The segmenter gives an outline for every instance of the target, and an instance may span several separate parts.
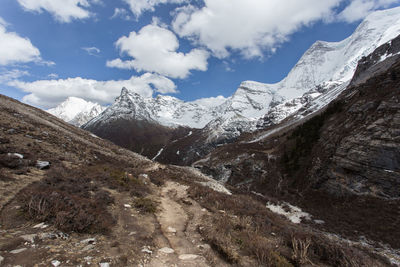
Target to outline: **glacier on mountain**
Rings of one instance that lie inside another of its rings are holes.
[[[253,81],[246,81],[242,82],[236,92],[229,98],[220,97],[203,101],[199,100],[190,102],[185,102],[174,97],[161,95],[154,98],[145,98],[124,88],[116,101],[99,116],[91,120],[88,124],[100,121],[106,121],[118,118],[125,118],[149,121],[170,127],[184,126],[194,128],[203,129],[208,136],[208,141],[212,142],[218,139],[236,137],[243,132],[247,132],[278,123],[297,112],[306,110],[310,114],[326,105],[339,95],[346,88],[354,74],[359,60],[372,52],[379,46],[389,41],[400,34],[400,7],[377,12],[368,15],[351,36],[340,42],[331,42],[317,41],[307,50],[298,62],[283,80],[275,84],[266,84]]]

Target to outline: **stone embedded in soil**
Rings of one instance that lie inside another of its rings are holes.
[[[152,254],[153,253],[149,248],[145,247],[141,250],[141,252],[149,254]]]
[[[183,254],[179,256],[179,259],[182,260],[193,260],[199,257],[198,255],[192,254]]]
[[[39,159],[36,163],[36,167],[40,169],[40,170],[44,169],[48,169],[50,166],[50,162],[46,161],[39,161]]]
[[[12,254],[18,254],[28,249],[26,248],[22,248],[20,249],[16,249],[9,252]]]
[[[168,227],[167,230],[167,232],[172,233],[176,233],[177,232],[175,228],[171,227]]]
[[[158,250],[158,251],[166,254],[170,254],[175,252],[174,249],[168,247],[164,247]]]
[[[90,238],[80,241],[81,244],[95,244],[96,242],[96,238]]]
[[[35,228],[39,228],[43,229],[48,227],[49,226],[44,223],[39,223],[41,224],[38,224],[32,227]]]
[[[61,262],[57,260],[53,260],[52,262],[51,260],[51,264],[55,267],[59,266],[61,263]]]
[[[38,236],[35,234],[30,234],[28,235],[22,235],[21,237],[22,239],[31,243],[34,243],[34,239]]]

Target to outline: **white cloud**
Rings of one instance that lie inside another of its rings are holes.
[[[190,5],[182,8],[177,9],[173,23],[173,28],[175,32],[182,37],[190,38],[196,43],[208,47],[217,57],[222,58],[226,57],[230,54],[230,50],[239,51],[246,58],[258,57],[262,56],[264,50],[271,50],[283,42],[287,40],[290,35],[302,27],[329,16],[342,0],[267,0],[204,0],[204,7],[198,8]]]
[[[0,73],[0,84],[5,84],[12,80],[14,80],[24,76],[29,76],[30,74],[28,71],[16,69],[11,69],[13,70],[1,70]]]
[[[39,49],[34,46],[28,38],[24,38],[20,36],[14,32],[8,32],[5,26],[6,24],[3,19],[0,25],[0,65],[7,65],[16,63],[20,63],[35,62],[41,64],[48,64],[52,63],[41,60]]]
[[[92,14],[88,10],[91,3],[96,4],[102,4],[101,0],[94,0],[90,1],[86,0],[17,0],[20,5],[25,9],[29,11],[36,12],[41,12],[45,10],[55,17],[56,20],[67,23],[72,21],[74,19],[84,19],[89,18]]]
[[[60,76],[58,74],[52,73],[48,75],[48,78],[52,79],[56,79]]]
[[[113,102],[115,97],[119,95],[123,86],[146,97],[151,97],[154,91],[162,93],[176,93],[176,85],[170,79],[154,74],[146,73],[141,76],[133,76],[128,80],[120,80],[100,81],[89,79],[85,79],[80,77],[55,80],[40,80],[32,82],[14,81],[9,82],[8,85],[21,89],[29,94],[23,97],[24,102],[37,106],[48,109],[56,106],[70,96],[80,97],[88,101],[96,102],[105,105]]]
[[[176,52],[179,47],[179,42],[175,34],[167,29],[152,24],[144,27],[137,33],[132,31],[127,38],[127,36],[122,37],[115,43],[120,52],[133,58],[132,60],[122,61],[120,58],[107,62],[107,66],[125,69],[134,69],[138,71],[146,71],[158,73],[162,75],[174,78],[184,78],[188,76],[191,70],[207,71],[207,60],[210,54],[206,51],[201,49],[194,49],[187,53]]]
[[[139,17],[143,12],[148,11],[154,11],[155,7],[156,6],[162,4],[179,4],[184,3],[190,1],[188,0],[124,0],[130,7],[131,10],[133,14],[137,17]]]
[[[124,20],[131,20],[132,18],[129,14],[127,10],[123,8],[116,8],[114,9],[114,13],[111,17],[111,19],[118,18],[120,18]]]
[[[391,4],[398,3],[398,0],[353,0],[338,16],[339,19],[351,23],[362,19],[372,12],[380,8],[386,8],[390,6]]]
[[[98,56],[98,54],[102,51],[99,48],[95,47],[82,47],[82,49],[88,53],[90,55],[94,56]]]

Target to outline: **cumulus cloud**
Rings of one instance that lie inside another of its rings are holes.
[[[154,24],[150,24],[142,28],[138,33],[132,32],[127,36],[121,37],[116,43],[117,48],[120,50],[121,54],[125,54],[134,59],[124,61],[118,58],[107,62],[107,67],[114,67],[124,69],[134,69],[138,71],[143,71],[154,72],[166,76],[174,78],[184,78],[188,76],[191,70],[207,71],[207,60],[209,56],[208,52],[202,49],[194,49],[187,53],[176,52],[179,47],[179,42],[175,34],[167,29],[161,27]]]
[[[100,81],[89,79],[85,79],[80,77],[55,80],[40,80],[32,82],[14,81],[9,82],[8,85],[21,89],[29,94],[23,97],[24,102],[47,109],[56,106],[70,96],[80,97],[88,101],[96,102],[104,105],[112,103],[119,94],[123,86],[146,97],[152,96],[154,91],[162,93],[176,93],[176,86],[172,80],[156,74],[146,73],[140,76],[133,76],[128,80],[120,80]]]
[[[57,21],[66,23],[70,22],[75,19],[84,19],[88,18],[92,15],[88,9],[91,3],[98,4],[102,2],[99,0],[43,0],[17,0],[20,5],[27,11],[38,12],[40,13],[44,10],[50,13]]]
[[[41,58],[39,49],[34,46],[29,39],[20,36],[16,33],[7,31],[5,22],[2,19],[0,22],[0,65],[7,65],[17,63],[22,63],[35,62],[39,64],[45,64],[50,65],[55,64],[52,62],[47,62],[42,60]]]
[[[156,6],[162,4],[179,4],[184,3],[190,1],[188,0],[124,0],[130,7],[131,10],[134,15],[138,18],[143,12],[148,11],[154,11],[155,7]]]
[[[93,56],[97,56],[101,51],[99,48],[95,47],[82,47],[82,49],[88,53],[88,54]]]
[[[289,35],[303,27],[323,18],[330,16],[341,0],[288,0],[284,1],[280,0],[204,0],[204,6],[200,8],[192,6],[188,6],[177,9],[173,23],[173,29],[179,36],[192,39],[195,43],[203,45],[209,48],[217,57],[222,58],[226,57],[230,54],[230,50],[240,51],[245,58],[259,57],[263,55],[263,50],[267,49],[271,50],[288,39]]]
[[[390,6],[391,4],[398,3],[398,0],[354,0],[350,2],[350,3],[338,16],[339,19],[350,23],[357,21],[362,19],[372,12],[378,9],[382,8],[386,8]]]

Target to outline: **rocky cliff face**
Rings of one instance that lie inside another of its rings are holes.
[[[323,228],[328,228],[341,234],[350,234],[357,238],[362,235],[377,241],[391,244],[393,247],[400,248],[400,237],[395,229],[399,219],[400,191],[400,65],[397,44],[400,37],[380,47],[371,55],[361,60],[356,74],[349,87],[341,93],[337,99],[325,108],[300,120],[286,120],[279,124],[251,135],[244,135],[236,142],[217,149],[205,158],[193,164],[218,179],[243,190],[256,192],[300,205],[303,209],[325,221]],[[381,61],[382,55],[387,55],[386,51],[391,51],[391,56]],[[379,234],[373,231],[378,227]]]

